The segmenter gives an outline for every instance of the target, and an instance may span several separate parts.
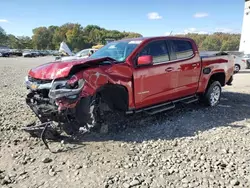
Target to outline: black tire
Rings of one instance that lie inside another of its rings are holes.
[[[90,131],[103,134],[108,134],[112,132],[116,132],[116,133],[125,129],[126,128],[125,119],[124,113],[116,110],[105,111],[106,108],[112,109],[106,105],[104,101],[102,101],[101,96],[97,95],[96,96],[84,98],[80,101],[79,105],[76,111],[76,114],[77,120],[81,126],[86,126]]]
[[[73,135],[79,132],[79,128],[80,128],[79,124],[75,121],[71,121],[70,123],[65,123],[61,124],[61,126],[64,132],[68,135]]]
[[[250,69],[250,60],[247,60],[247,64],[246,62],[247,66],[247,67],[245,68]]]
[[[236,64],[235,63],[234,69],[234,73],[238,73],[239,72],[241,68],[240,65]]]
[[[228,85],[232,85],[233,80],[233,76],[232,75],[226,84]]]
[[[209,85],[207,90],[206,91],[206,92],[203,97],[203,101],[206,106],[210,106],[211,107],[216,106],[219,102],[220,101],[222,88],[220,82],[216,81],[213,82]]]
[[[80,132],[84,132],[92,130],[92,129],[97,127],[97,122],[96,120],[98,116],[94,113],[94,108],[95,110],[97,106],[95,105],[92,97],[85,97],[87,98],[82,98],[78,103],[75,110],[73,118],[72,117],[68,119],[71,119],[70,122],[66,123],[64,123],[61,125],[64,132],[69,135],[76,135]],[[84,130],[81,129],[84,128]]]
[[[99,111],[98,104],[98,98],[96,97],[87,97],[81,99],[76,108],[76,121],[77,121],[79,125],[79,129],[81,127],[85,127],[90,130],[95,130],[99,128],[100,124],[100,119],[98,109]]]
[[[100,96],[96,95],[97,96],[82,98],[77,105],[75,111],[75,120],[71,120],[70,123],[66,123],[62,124],[62,127],[65,133],[69,135],[73,135],[79,133],[77,132],[83,133],[90,132],[94,132],[104,134],[108,134],[112,132],[116,132],[116,133],[125,129],[126,128],[125,119],[124,113],[113,110],[114,111],[105,111],[101,104],[101,101],[103,105],[103,102]]]

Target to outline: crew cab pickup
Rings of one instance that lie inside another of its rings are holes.
[[[30,70],[26,79],[26,86],[30,92],[27,95],[26,102],[42,122],[46,122],[51,121],[59,123],[68,134],[73,134],[77,131],[82,130],[88,131],[103,124],[111,124],[112,119],[106,114],[111,114],[116,116],[134,114],[140,112],[148,113],[150,115],[174,108],[176,103],[181,103],[188,104],[199,100],[212,107],[219,103],[223,86],[231,84],[233,80],[234,66],[234,61],[232,56],[225,53],[216,54],[207,56],[200,55],[196,44],[191,38],[171,37],[146,37],[142,38],[125,39],[108,43],[88,58],[76,60],[50,62],[37,67]]]

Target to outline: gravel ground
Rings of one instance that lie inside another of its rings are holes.
[[[120,187],[127,188],[132,187],[151,188],[173,187],[179,188],[184,187],[250,187],[250,81],[250,72],[245,70],[235,76],[234,85],[225,87],[220,105],[214,108],[207,108],[200,105],[194,104],[154,116],[141,115],[131,119],[129,127],[125,131],[108,135],[95,135],[82,138],[81,142],[49,142],[50,146],[56,153],[49,153],[39,139],[29,137],[29,135],[19,130],[23,126],[37,119],[25,103],[26,90],[24,86],[24,77],[30,68],[54,58],[48,57],[40,58],[0,58],[0,132],[0,187],[28,187],[32,188],[41,187],[103,187],[107,188],[114,187]]]

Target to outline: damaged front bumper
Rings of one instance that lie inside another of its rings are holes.
[[[77,80],[60,80],[44,81],[30,78],[26,76],[25,80],[26,86],[30,91],[26,98],[26,102],[27,104],[42,122],[52,121],[61,122],[66,122],[70,121],[72,114],[74,114],[74,110],[80,97],[80,94],[84,85],[84,80],[81,79]]]
[[[27,132],[32,136],[40,136],[46,147],[49,149],[49,147],[46,141],[45,136],[48,138],[54,139],[60,135],[57,129],[63,130],[68,134],[74,134],[74,131],[78,129],[78,125],[75,111],[77,104],[80,99],[80,95],[82,90],[84,86],[84,80],[75,78],[68,80],[47,81],[26,77],[25,80],[26,86],[30,91],[26,97],[26,103],[30,108],[34,112],[41,122],[41,124],[28,125],[21,129]],[[54,124],[55,121],[58,124]]]

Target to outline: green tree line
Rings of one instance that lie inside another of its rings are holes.
[[[96,25],[88,25],[84,27],[77,23],[67,23],[60,26],[39,27],[32,29],[33,33],[32,37],[24,36],[15,36],[11,34],[6,34],[3,28],[0,27],[0,45],[5,45],[11,48],[16,49],[34,49],[43,50],[47,49],[54,50],[58,50],[61,42],[63,41],[66,42],[70,49],[74,51],[78,51],[82,49],[90,47],[94,45],[101,44],[105,44],[105,39],[110,39],[118,40],[124,38],[128,38],[141,37],[142,35],[138,33],[132,32],[121,32],[117,30],[108,30],[104,28],[100,27]],[[212,34],[199,34],[191,33],[183,35],[176,35],[179,36],[189,37],[195,40],[200,50],[209,51],[236,51],[239,49],[240,39],[240,34],[233,34],[217,32]]]
[[[33,47],[32,39],[30,37],[24,36],[17,36],[17,37],[11,34],[6,34],[3,28],[0,27],[0,46],[8,46],[9,48],[16,49],[32,49]]]
[[[233,34],[218,32],[211,34],[200,34],[190,33],[183,35],[176,35],[179,36],[188,37],[193,39],[196,43],[198,46],[200,51],[237,51],[239,50],[240,40],[241,35],[239,34]]]
[[[16,49],[34,49],[43,50],[47,49],[54,50],[58,50],[61,42],[63,41],[66,42],[70,49],[74,51],[78,51],[98,44],[105,44],[107,39],[111,39],[118,40],[124,38],[130,38],[141,37],[142,35],[138,33],[132,32],[124,32],[126,31],[121,32],[117,30],[109,30],[100,27],[96,25],[87,25],[86,27],[82,27],[80,24],[70,23],[66,23],[65,25],[59,26],[39,27],[32,30],[33,34],[31,38],[25,36],[19,37],[9,34],[7,35],[4,30],[0,27],[0,45],[5,45],[11,48]]]

